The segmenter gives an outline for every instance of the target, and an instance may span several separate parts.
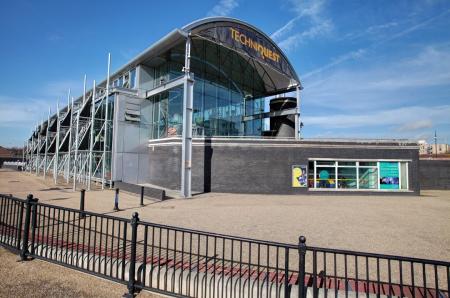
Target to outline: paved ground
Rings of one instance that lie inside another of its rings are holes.
[[[20,262],[18,256],[1,247],[0,248],[0,278],[1,282],[0,291],[0,297],[100,297],[121,297],[126,291],[126,286],[115,283],[88,275],[83,273],[46,262],[38,260],[24,262]],[[136,297],[159,297],[146,292],[142,292]]]
[[[390,254],[410,256],[450,261],[450,191],[423,191],[421,196],[332,196],[315,195],[303,196],[279,196],[220,194],[201,194],[189,200],[175,199],[162,202],[146,200],[146,207],[139,207],[139,197],[131,194],[120,193],[120,212],[113,212],[114,191],[110,190],[102,191],[97,190],[86,193],[86,210],[110,214],[130,218],[133,211],[139,212],[140,218],[147,221],[240,236],[291,243],[296,243],[299,235],[306,235],[308,245]],[[50,178],[46,180],[33,174],[0,170],[0,193],[11,193],[15,196],[24,197],[31,192],[43,202],[75,208],[79,208],[79,192],[72,192],[72,185],[59,184],[55,186]]]

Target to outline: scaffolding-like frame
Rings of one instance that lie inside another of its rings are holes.
[[[92,90],[86,91],[87,78],[85,74],[83,84],[83,95],[75,101],[69,88],[67,99],[67,106],[61,109],[58,100],[55,114],[51,115],[50,108],[47,119],[36,125],[30,137],[25,144],[24,158],[25,164],[24,171],[33,172],[37,175],[43,174],[43,177],[52,176],[56,185],[60,176],[66,183],[73,182],[73,190],[77,189],[77,184],[85,185],[90,191],[92,182],[101,183],[102,189],[107,185],[112,185],[111,174],[107,175],[108,165],[111,165],[111,143],[106,141],[112,136],[112,120],[110,106],[112,96],[109,86],[111,57],[108,53],[108,67],[106,84],[98,87],[94,79]]]

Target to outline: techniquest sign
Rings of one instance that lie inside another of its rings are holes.
[[[215,26],[208,25],[207,27],[199,27],[194,33],[202,37],[203,37],[227,47],[243,53],[263,63],[268,64],[282,73],[286,74],[288,77],[292,77],[293,73],[287,61],[273,41],[262,34],[253,29],[243,25],[237,25],[224,22],[224,23],[215,24]]]
[[[270,59],[275,62],[278,63],[280,59],[280,54],[272,50],[251,38],[246,35],[247,34],[242,33],[236,29],[232,28],[229,28],[231,35],[232,39],[233,39],[248,48],[250,48],[258,52],[263,59],[267,59],[266,58]]]

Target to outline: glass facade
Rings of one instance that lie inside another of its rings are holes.
[[[134,68],[122,74],[118,77],[113,80],[112,85],[113,87],[117,87],[133,89],[136,88],[136,68]]]
[[[318,160],[309,161],[308,172],[308,187],[314,189],[373,190],[409,190],[408,179],[408,162],[390,161],[340,161]]]
[[[264,128],[264,117],[254,117],[250,120],[244,121],[245,116],[259,115],[264,112],[266,91],[264,83],[250,58],[245,58],[234,51],[202,39],[193,39],[191,50],[191,71],[194,75],[193,122],[193,136],[262,136]],[[153,106],[152,139],[174,136],[180,136],[182,132],[182,114],[183,88],[177,88],[150,98]],[[164,62],[155,66],[143,68],[150,80],[146,86],[150,89],[157,87],[164,83],[185,75],[182,71],[184,64],[184,44],[179,44],[164,55]]]
[[[104,150],[102,146],[106,146],[105,151],[106,155],[105,160],[105,175],[106,179],[111,179],[111,157],[113,134],[112,120],[113,120],[115,95],[110,95],[107,100],[108,106],[108,118],[106,124],[106,128],[108,131],[107,135],[107,139],[105,141],[104,135],[106,112],[106,107],[105,100],[95,101],[95,108],[96,112],[94,116],[94,144],[93,150],[92,165],[93,169],[96,169],[97,165],[101,164]],[[102,169],[95,171],[94,177],[98,178],[102,178]]]

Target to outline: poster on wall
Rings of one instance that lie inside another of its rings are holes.
[[[292,187],[307,187],[307,166],[305,165],[293,165],[292,168]]]
[[[380,189],[399,189],[399,171],[398,162],[380,162]]]

